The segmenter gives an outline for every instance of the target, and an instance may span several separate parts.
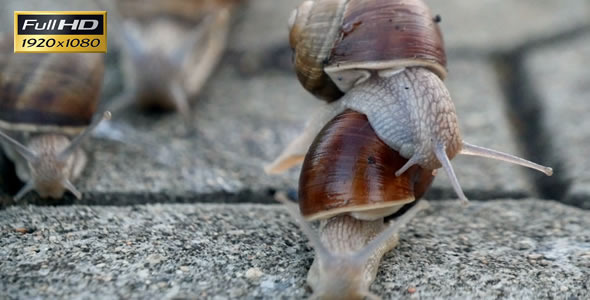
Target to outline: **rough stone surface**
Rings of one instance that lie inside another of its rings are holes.
[[[555,160],[564,160],[568,174],[562,174],[572,181],[568,197],[573,201],[585,207],[590,208],[590,201],[588,197],[590,193],[590,163],[588,159],[588,149],[590,149],[590,120],[587,115],[590,110],[590,71],[586,65],[586,61],[590,55],[590,34],[585,34],[573,40],[534,51],[525,62],[532,84],[538,91],[539,98],[542,102],[544,115],[538,117],[545,118],[545,128],[551,131],[550,136],[555,146],[551,152]]]
[[[283,208],[277,206],[249,205],[184,205],[180,204],[119,207],[90,207],[82,206],[60,207],[12,207],[0,212],[0,298],[7,299],[43,298],[86,299],[94,297],[136,299],[262,299],[297,299],[310,295],[305,286],[305,275],[314,255],[297,227]],[[372,290],[388,299],[413,296],[423,299],[457,298],[550,299],[587,299],[590,295],[590,212],[552,202],[531,199],[519,201],[474,202],[466,209],[455,201],[436,202],[401,231],[401,244],[385,257]]]
[[[579,27],[590,25],[590,2],[583,0],[567,0],[563,1],[541,0],[518,0],[507,2],[500,0],[472,1],[453,0],[426,0],[434,14],[439,14],[442,18],[441,25],[447,47],[476,49],[483,52],[490,52],[510,49],[540,38],[546,38],[559,33]]]

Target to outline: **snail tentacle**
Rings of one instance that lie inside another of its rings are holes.
[[[553,169],[510,154],[487,148],[471,144],[463,141],[461,150],[459,154],[482,157],[499,160],[537,170],[549,176],[553,176]]]
[[[465,195],[457,178],[449,158],[446,152],[446,147],[444,143],[440,142],[435,145],[434,152],[436,155],[447,175],[456,193],[459,198],[463,203],[463,204],[467,204],[469,201]]]

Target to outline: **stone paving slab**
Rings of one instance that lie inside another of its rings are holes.
[[[288,20],[292,11],[300,5],[303,1],[295,0],[256,0],[245,2],[245,9],[239,12],[239,21],[233,29],[231,41],[228,45],[229,50],[234,50],[248,52],[255,52],[267,48],[288,44]]]
[[[297,299],[310,295],[304,286],[306,272],[313,258],[313,253],[298,228],[285,210],[277,205],[210,205],[179,204],[118,207],[93,207],[81,206],[59,207],[11,207],[0,212],[0,299],[46,298],[73,299],[91,299],[99,295],[104,299]],[[590,212],[549,201],[529,200],[501,200],[490,202],[473,202],[466,209],[456,201],[438,201],[411,222],[401,233],[401,244],[385,257],[372,290],[386,298],[455,299],[468,297],[475,299],[587,299],[590,295]],[[417,291],[412,295],[407,291],[412,288]]]
[[[568,42],[537,50],[532,52],[524,62],[532,82],[532,86],[538,90],[538,96],[543,105],[543,113],[540,117],[545,118],[546,130],[550,131],[549,135],[552,139],[554,147],[550,152],[554,159],[564,161],[567,174],[561,174],[572,182],[568,195],[568,202],[575,202],[583,207],[590,208],[590,163],[588,159],[588,151],[590,147],[590,120],[589,116],[590,110],[590,71],[587,66],[587,62],[590,55],[590,32]]]
[[[482,52],[492,52],[511,49],[536,39],[545,38],[578,27],[590,25],[590,2],[583,0],[566,0],[562,1],[544,0],[516,0],[507,2],[500,0],[474,1],[453,0],[426,0],[434,14],[439,14],[442,18],[441,26],[447,47],[475,49]]]

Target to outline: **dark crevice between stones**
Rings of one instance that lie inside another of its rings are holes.
[[[35,193],[28,193],[22,200],[17,203],[12,202],[12,197],[5,195],[0,195],[0,199],[5,198],[8,202],[0,204],[0,208],[12,205],[23,205],[27,204],[45,206],[89,205],[92,206],[123,206],[153,204],[178,204],[189,203],[230,204],[248,203],[267,204],[278,204],[274,199],[275,190],[271,189],[257,191],[245,190],[234,192],[219,191],[208,193],[194,193],[188,192],[182,195],[168,194],[164,192],[160,193],[146,193],[108,192],[104,193],[98,192],[87,192],[83,193],[83,198],[79,200],[69,193],[66,193],[62,199],[42,199]]]
[[[274,197],[278,190],[271,188],[257,190],[244,190],[233,192],[221,191],[206,193],[194,193],[188,192],[181,195],[177,195],[164,193],[144,193],[138,192],[134,193],[120,192],[87,192],[83,194],[83,199],[79,200],[75,199],[74,196],[68,193],[61,199],[42,199],[35,193],[30,193],[17,203],[12,202],[12,197],[5,195],[6,200],[11,202],[4,203],[0,206],[32,204],[32,205],[51,206],[83,205],[98,206],[121,206],[155,204],[275,204],[279,204]],[[499,199],[521,199],[531,197],[525,192],[504,192],[500,191],[494,192],[488,191],[466,190],[466,194],[470,197],[479,201],[483,201]],[[453,190],[436,188],[431,188],[424,198],[433,201],[455,199],[457,198]],[[297,199],[297,189],[291,188],[284,191],[290,199]]]
[[[538,92],[534,87],[524,65],[524,58],[532,51],[537,49],[567,42],[590,32],[590,23],[568,29],[554,35],[535,38],[509,51],[502,53],[495,53],[491,55],[495,65],[499,81],[503,88],[509,108],[507,112],[515,131],[515,136],[522,142],[521,146],[530,159],[553,167],[554,173],[551,178],[538,173],[531,176],[541,197],[556,200],[566,204],[590,210],[590,202],[587,195],[573,195],[569,194],[572,178],[566,167],[566,160],[559,155],[558,146],[545,126],[545,108]]]
[[[578,207],[581,207],[579,208],[590,210],[590,202],[589,200],[590,196],[586,195],[576,194],[571,194],[560,201],[566,204]]]
[[[524,54],[532,50],[539,48],[563,43],[576,38],[579,36],[590,32],[590,23],[579,26],[573,27],[553,35],[545,36],[541,36],[530,40],[525,43],[520,45],[509,52],[519,54]]]
[[[468,190],[464,190],[465,195],[470,199],[480,201],[485,201],[501,199],[523,199],[530,198],[532,195],[528,192],[524,190],[522,191],[505,191],[497,189],[497,190]],[[425,199],[434,201],[441,200],[449,200],[456,199],[459,201],[456,193],[451,187],[445,188],[431,187],[424,196]]]
[[[24,184],[18,179],[14,165],[6,156],[0,148],[0,208],[14,203],[11,195],[15,195],[20,189]]]
[[[535,162],[552,167],[554,171],[554,176],[547,176],[538,172],[527,172],[541,198],[557,200],[563,202],[571,184],[563,158],[559,157],[559,153],[553,153],[555,143],[546,127],[544,107],[536,90],[533,87],[525,68],[523,59],[528,52],[519,49],[529,49],[526,47],[522,47],[517,50],[507,53],[492,55],[498,80],[504,93],[507,104],[507,114],[512,127],[515,138],[526,158]]]
[[[557,200],[565,204],[588,209],[589,204],[586,197],[573,197],[568,194],[572,182],[571,177],[566,167],[566,161],[556,150],[557,146],[546,126],[545,117],[545,108],[542,103],[540,94],[534,87],[525,67],[524,58],[532,51],[536,49],[566,42],[590,31],[590,24],[574,27],[556,34],[532,39],[508,51],[489,53],[494,64],[498,81],[504,93],[507,104],[507,114],[514,131],[514,135],[520,148],[529,160],[553,167],[554,175],[550,177],[538,172],[528,172],[541,198]]]

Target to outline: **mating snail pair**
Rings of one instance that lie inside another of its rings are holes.
[[[303,161],[299,184],[299,208],[306,221],[320,220],[318,237],[302,221],[302,226],[316,250],[316,258],[308,274],[308,283],[314,291],[313,297],[338,299],[377,298],[368,291],[382,256],[397,244],[396,230],[409,219],[404,215],[388,228],[383,220],[421,197],[431,184],[436,170],[442,167],[448,176],[457,195],[463,202],[467,201],[450,162],[458,154],[481,156],[529,167],[551,176],[552,169],[505,153],[469,144],[462,140],[453,103],[443,81],[446,76],[446,57],[438,20],[421,0],[318,0],[303,2],[293,13],[289,21],[291,46],[294,52],[294,63],[299,82],[311,93],[328,103],[314,116],[301,135],[291,142],[275,161],[265,168],[270,173],[281,172]],[[420,204],[405,213],[415,214]]]

